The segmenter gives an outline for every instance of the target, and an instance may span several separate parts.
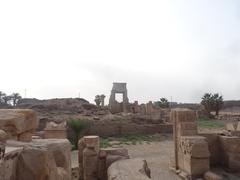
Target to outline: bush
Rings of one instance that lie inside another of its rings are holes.
[[[73,130],[74,136],[74,137],[69,139],[72,144],[73,144],[75,149],[79,148],[78,147],[78,141],[83,135],[82,133],[84,129],[89,128],[91,124],[90,120],[86,119],[71,119],[73,120],[68,120],[67,122],[67,126]]]

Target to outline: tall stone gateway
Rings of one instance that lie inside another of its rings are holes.
[[[110,97],[109,102],[109,108],[112,113],[127,112],[128,112],[129,106],[129,102],[127,94],[127,83],[119,83],[115,82],[114,84],[113,82],[113,86],[112,88]],[[116,94],[122,94],[123,96],[123,101],[120,103],[116,101]]]

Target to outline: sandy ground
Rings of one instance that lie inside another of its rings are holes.
[[[134,145],[121,145],[121,147],[127,148],[130,156],[132,158],[142,158],[146,160],[151,171],[152,180],[180,180],[180,178],[176,175],[169,169],[170,159],[173,155],[173,143],[171,135],[163,135],[160,140],[160,141],[155,142],[145,143]],[[74,167],[78,166],[78,164],[77,151],[73,151],[72,154],[72,167]]]
[[[151,175],[152,180],[180,180],[180,178],[170,170],[169,165],[170,167],[170,157],[173,157],[173,150],[174,150],[173,146],[173,142],[170,137],[166,137],[166,139],[158,142],[145,143],[143,144],[131,145],[123,146],[128,149],[130,157],[133,158],[139,157],[143,158],[147,161],[148,165],[151,170]]]

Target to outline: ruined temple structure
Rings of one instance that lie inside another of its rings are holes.
[[[127,84],[125,83],[120,83],[116,82],[114,83],[112,88],[110,97],[109,102],[109,108],[112,113],[128,112],[129,110],[129,100],[127,94]],[[123,101],[120,103],[116,101],[116,94],[122,94],[123,96]]]
[[[233,177],[235,173],[239,173],[240,169],[240,133],[238,132],[238,128],[239,124],[232,125],[231,123],[226,126],[227,133],[218,134],[214,133],[198,133],[197,129],[196,118],[196,112],[191,110],[185,109],[175,109],[171,111],[171,120],[173,123],[173,136],[175,148],[175,157],[173,165],[175,172],[185,179],[189,180],[193,180],[199,178],[204,178],[204,180],[214,180],[235,179],[239,179],[239,177]],[[231,173],[231,175],[227,174]]]

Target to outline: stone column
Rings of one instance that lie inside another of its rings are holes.
[[[5,149],[7,137],[7,133],[5,131],[1,130],[0,131],[0,164],[3,160],[5,155]]]
[[[197,128],[195,120],[196,120],[196,115],[195,111],[190,110],[186,109],[176,109],[171,111],[171,120],[173,123],[173,134],[175,149],[175,165],[176,169],[183,167],[183,163],[182,154],[180,148],[180,140],[181,136],[186,135],[188,136],[197,135]]]
[[[85,167],[83,162],[84,160],[84,153],[83,153],[86,148],[88,147],[94,147],[94,152],[95,150],[97,154],[98,154],[100,146],[99,143],[99,137],[97,136],[84,136],[83,138],[79,140],[78,145],[78,153],[79,169],[79,179],[82,180],[84,179],[85,180],[84,177],[84,173]],[[91,152],[91,148],[90,149]],[[88,153],[87,151],[86,153]],[[87,165],[86,163],[85,165]]]
[[[84,149],[83,154],[83,174],[84,180],[97,180],[98,178],[98,153],[95,148],[92,144],[87,144],[87,147]]]

